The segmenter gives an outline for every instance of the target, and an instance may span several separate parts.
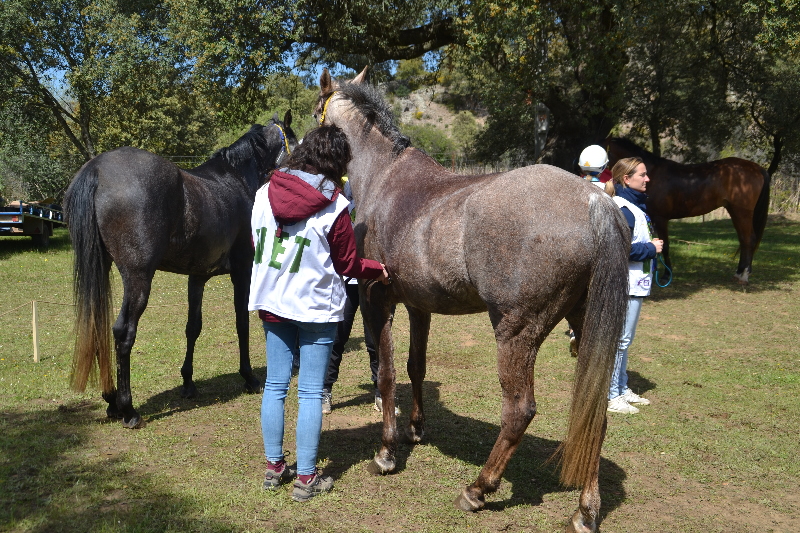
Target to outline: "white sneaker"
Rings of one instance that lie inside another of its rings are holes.
[[[650,405],[650,400],[642,397],[633,392],[630,388],[627,388],[621,396],[630,404]]]
[[[623,396],[618,396],[608,401],[607,412],[613,412],[627,414],[635,414],[639,412],[639,409],[629,404]]]

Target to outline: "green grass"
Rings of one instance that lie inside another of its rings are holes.
[[[264,464],[259,422],[260,396],[242,393],[229,280],[214,277],[207,285],[203,332],[196,348],[195,377],[201,396],[193,402],[179,398],[180,368],[184,355],[185,277],[157,273],[149,306],[142,319],[132,357],[133,402],[148,424],[132,432],[105,418],[105,407],[96,390],[76,394],[67,387],[72,348],[71,251],[65,230],[58,230],[48,250],[33,249],[30,240],[0,237],[0,532],[301,531],[561,531],[577,503],[578,491],[560,487],[556,467],[545,462],[564,436],[574,360],[569,357],[563,322],[541,347],[536,369],[538,413],[511,462],[498,492],[488,497],[486,510],[472,515],[457,511],[451,503],[463,486],[474,481],[499,432],[500,396],[492,331],[487,316],[433,317],[425,386],[426,432],[422,445],[399,445],[397,474],[381,477],[367,475],[366,466],[380,445],[381,417],[371,409],[371,386],[360,321],[356,323],[334,392],[334,412],[325,418],[318,459],[337,484],[334,491],[302,505],[289,501],[287,489],[265,494],[260,488]],[[790,531],[800,508],[797,492],[800,414],[799,325],[800,221],[774,216],[755,260],[750,286],[743,288],[731,281],[736,240],[729,220],[670,224],[675,281],[646,300],[629,361],[630,386],[654,401],[637,416],[611,415],[601,464],[602,532],[697,531]],[[410,386],[403,366],[408,347],[408,321],[401,307],[394,325],[401,424],[410,410]],[[264,339],[256,317],[251,317],[251,352],[256,375],[264,375]],[[33,363],[30,300],[39,302],[41,362]],[[293,453],[296,401],[291,397],[287,405],[286,449]],[[115,303],[122,297],[119,277],[114,273]]]

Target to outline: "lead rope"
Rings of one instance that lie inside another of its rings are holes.
[[[664,288],[668,287],[671,283],[672,279],[672,273],[671,269],[667,266],[663,259],[662,253],[658,253],[656,257],[656,261],[654,265],[654,278],[656,283],[660,288]],[[663,265],[665,269],[665,273],[669,274],[668,280],[665,284],[661,284],[660,279],[658,268],[658,261]],[[649,215],[645,213],[648,229],[651,235],[657,235],[653,228]]]

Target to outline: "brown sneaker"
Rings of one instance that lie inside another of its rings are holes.
[[[270,467],[269,462],[268,464],[262,486],[264,490],[273,490],[279,487],[283,483],[285,483],[292,479],[296,474],[296,465],[288,465],[284,463],[284,467],[280,472]]]
[[[330,476],[322,477],[318,472],[307,484],[298,479],[294,481],[292,494],[291,496],[294,501],[303,502],[307,501],[319,494],[331,491],[334,485],[332,478]]]

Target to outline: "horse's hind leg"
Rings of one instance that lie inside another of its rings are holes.
[[[498,370],[502,393],[502,408],[500,433],[489,456],[476,481],[464,489],[454,502],[456,507],[465,511],[477,511],[485,505],[485,494],[496,491],[509,461],[522,439],[527,428],[536,413],[536,404],[534,396],[534,381],[533,372],[536,355],[541,339],[535,339],[532,333],[526,328],[510,338],[503,338],[498,332],[500,328],[495,326],[498,348]],[[505,330],[516,329],[513,325],[506,325]]]
[[[417,443],[421,441],[424,431],[424,416],[422,392],[422,385],[426,372],[426,352],[432,314],[423,312],[406,305],[409,315],[410,327],[410,341],[409,356],[407,364],[407,370],[412,386],[413,404],[410,416],[410,423],[406,430],[406,436],[410,443]]]
[[[731,206],[725,206],[730,215],[739,240],[739,244],[740,258],[736,273],[733,277],[740,283],[744,285],[748,284],[748,277],[752,270],[752,260],[754,253],[757,239],[753,225],[753,211],[743,208]]]
[[[183,383],[180,395],[184,398],[195,398],[197,395],[197,389],[192,379],[193,373],[193,355],[197,339],[201,333],[202,327],[202,303],[205,285],[210,277],[208,276],[202,276],[188,275],[188,318],[185,332],[187,341],[185,360],[181,368],[181,374],[183,378]]]
[[[593,469],[593,479],[583,487],[579,500],[579,507],[572,517],[566,529],[567,533],[595,533],[601,503],[599,487],[599,472],[600,456],[598,452]],[[600,439],[601,443],[604,440],[606,432],[606,426],[604,423]]]
[[[120,268],[124,289],[124,293],[120,312],[116,321],[112,328],[115,340],[115,346],[117,361],[117,373],[116,416],[122,417],[122,426],[129,428],[137,428],[141,423],[141,418],[132,405],[132,397],[130,383],[130,354],[135,340],[139,320],[146,307],[150,294],[153,272],[136,271],[132,272],[124,268]]]
[[[232,259],[233,267],[230,276],[233,285],[236,326],[240,359],[239,373],[245,381],[244,390],[248,393],[258,393],[264,391],[261,382],[254,376],[251,365],[249,350],[249,321],[248,304],[253,256],[241,251],[243,246],[239,246],[236,257]],[[249,252],[249,242],[244,248]]]

